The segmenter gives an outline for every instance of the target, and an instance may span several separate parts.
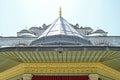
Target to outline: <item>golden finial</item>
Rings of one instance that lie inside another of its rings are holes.
[[[59,16],[61,17],[62,15],[62,10],[60,6]]]

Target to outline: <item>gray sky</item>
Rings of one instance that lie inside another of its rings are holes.
[[[16,32],[17,32],[23,29],[28,29],[33,26],[42,26],[43,23],[49,24],[53,22],[58,16],[59,18],[59,8],[61,5],[62,9],[62,16],[70,23],[74,24],[78,23],[80,25],[84,27],[86,26],[91,27],[95,30],[98,28],[106,31],[109,32],[109,35],[119,36],[120,34],[120,0],[0,0],[0,36],[16,36]]]

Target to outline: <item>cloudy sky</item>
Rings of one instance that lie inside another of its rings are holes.
[[[0,36],[16,36],[16,32],[17,32],[23,29],[28,29],[33,26],[42,26],[42,24],[49,24],[53,22],[58,16],[59,18],[59,8],[61,5],[62,9],[62,16],[70,23],[74,24],[78,23],[79,25],[84,27],[86,26],[91,27],[95,30],[99,28],[100,29],[102,29],[110,33],[109,34],[109,35],[120,36],[120,0],[0,0]]]

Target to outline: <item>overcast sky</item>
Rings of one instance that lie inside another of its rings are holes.
[[[87,26],[92,28],[95,30],[98,28],[106,31],[109,32],[109,35],[120,36],[120,0],[0,0],[0,36],[16,36],[16,32],[17,32],[23,29],[28,29],[33,26],[42,26],[42,24],[49,24],[53,22],[58,16],[59,18],[59,8],[61,5],[62,9],[62,16],[70,23],[74,24],[78,23],[79,25],[84,27]]]

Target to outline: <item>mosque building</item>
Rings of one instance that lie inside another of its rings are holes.
[[[79,26],[79,24],[74,25],[68,22],[62,16],[62,11],[60,7],[59,16],[53,23],[52,23],[48,25],[44,24],[40,27],[32,27],[28,29],[24,29],[18,32],[17,31],[17,36],[9,37],[0,36],[0,80],[120,80],[120,36],[108,36],[108,32],[105,31],[101,29],[99,29],[95,31],[90,27],[85,27]]]

